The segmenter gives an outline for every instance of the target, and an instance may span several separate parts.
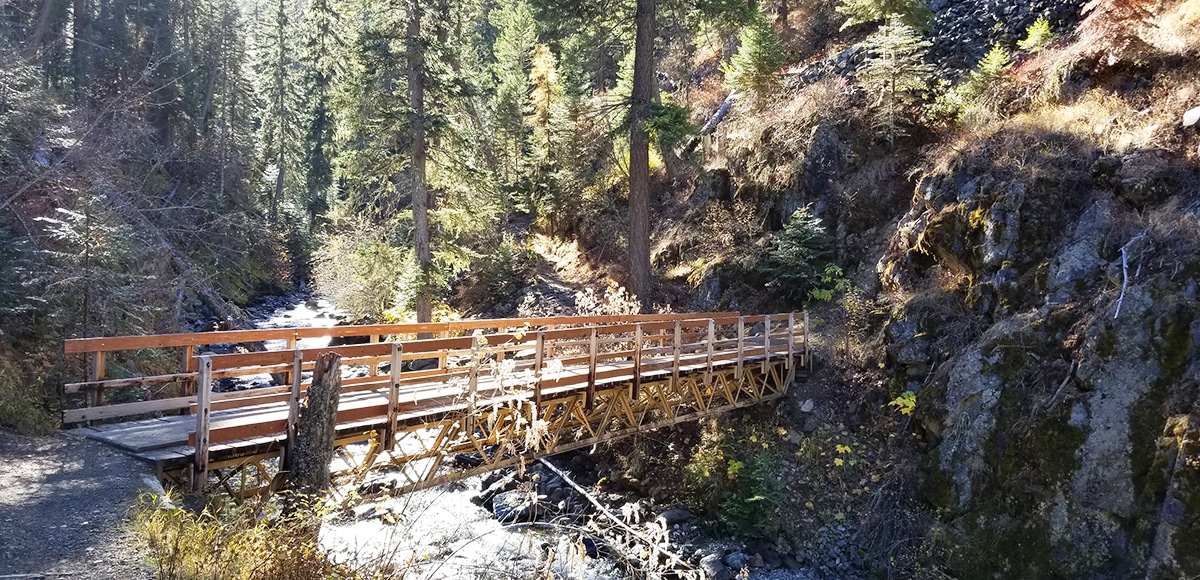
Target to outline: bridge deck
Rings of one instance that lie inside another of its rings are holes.
[[[236,495],[258,492],[271,480],[262,459],[286,459],[290,429],[298,420],[297,409],[306,389],[306,375],[318,351],[342,353],[344,364],[368,364],[370,376],[345,381],[338,407],[337,438],[341,447],[356,442],[370,443],[362,468],[371,464],[381,451],[407,475],[411,490],[526,460],[783,396],[798,367],[807,367],[807,324],[798,333],[793,315],[752,317],[725,314],[702,319],[649,320],[632,324],[523,332],[482,336],[298,350],[282,352],[201,356],[185,363],[195,374],[106,381],[102,376],[67,388],[105,388],[194,375],[198,384],[208,384],[219,371],[228,376],[288,370],[292,386],[222,393],[201,390],[197,395],[154,401],[94,406],[64,412],[71,420],[120,419],[180,409],[184,414],[78,427],[70,433],[110,444],[153,465],[165,479],[203,487],[212,473],[227,489],[232,476],[221,469],[238,470],[242,488]],[[390,359],[394,369],[403,360],[437,360],[437,369],[379,374],[377,365]],[[135,337],[138,345],[174,341],[192,348],[191,335],[163,335],[167,338]],[[123,339],[81,339],[114,351]],[[446,365],[448,358],[471,352],[467,366]],[[251,464],[259,471],[253,478],[245,472]],[[747,325],[758,325],[756,333],[747,337]],[[507,367],[498,363],[508,354]]]

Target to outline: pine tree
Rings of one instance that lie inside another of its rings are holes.
[[[896,138],[906,134],[904,124],[912,117],[912,108],[924,98],[929,89],[929,80],[933,72],[932,66],[925,61],[927,50],[931,43],[921,38],[918,32],[897,18],[893,18],[863,43],[864,50],[870,55],[854,77],[867,93],[873,128],[886,136],[890,144],[894,144]]]
[[[761,97],[768,95],[777,83],[777,74],[786,60],[786,50],[779,36],[763,16],[759,14],[741,33],[741,44],[738,51],[722,69],[730,86],[739,90],[752,92]]]
[[[305,174],[305,203],[309,232],[313,232],[319,215],[328,209],[328,194],[333,182],[333,160],[336,154],[334,144],[335,112],[330,105],[334,78],[344,72],[341,59],[345,48],[340,36],[339,17],[330,0],[311,0],[304,14],[302,55],[305,75],[304,81],[306,98],[305,134],[303,149],[303,167]]]
[[[289,178],[289,169],[294,167],[300,145],[300,116],[298,111],[302,98],[296,94],[297,81],[296,74],[297,67],[293,25],[289,5],[285,0],[275,0],[268,5],[260,6],[256,52],[255,72],[259,81],[259,99],[263,108],[260,123],[261,153],[265,172],[272,173],[273,186],[268,197],[268,223],[278,224],[281,205],[285,202],[285,187]]]
[[[928,24],[934,15],[923,0],[841,0],[836,8],[837,12],[849,16],[848,20],[843,24],[842,29],[848,28],[860,24],[884,21],[897,18],[905,25],[923,31],[928,29]]]
[[[530,8],[525,0],[508,0],[490,13],[489,19],[499,32],[492,48],[495,60],[492,69],[496,85],[495,94],[492,104],[496,121],[504,184],[510,185],[515,182],[520,171],[520,161],[523,156],[523,145],[527,129],[522,120],[527,99],[528,80],[532,64],[531,60],[536,43],[536,25]]]

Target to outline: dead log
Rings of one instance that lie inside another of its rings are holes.
[[[294,438],[292,456],[287,458],[289,483],[296,497],[311,500],[322,496],[330,486],[330,465],[334,453],[337,407],[341,389],[340,355],[336,353],[323,353],[316,359],[312,385],[308,388],[305,402],[300,410],[300,416],[295,434],[288,434]]]

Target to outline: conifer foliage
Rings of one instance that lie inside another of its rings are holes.
[[[863,43],[864,50],[870,55],[856,74],[855,80],[866,91],[873,128],[893,145],[897,138],[907,134],[906,126],[917,114],[916,106],[928,95],[933,68],[925,59],[930,42],[921,38],[919,32],[898,18],[892,18],[888,23],[882,26]]]

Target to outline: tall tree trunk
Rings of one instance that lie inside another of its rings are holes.
[[[410,104],[413,110],[411,155],[412,173],[412,195],[415,251],[420,272],[416,302],[417,322],[431,322],[432,306],[429,281],[431,265],[430,238],[428,213],[429,205],[429,194],[426,181],[426,148],[423,70],[423,55],[420,41],[421,23],[421,11],[420,0],[409,0],[407,61]]]
[[[289,482],[293,490],[299,496],[291,508],[315,507],[309,504],[319,500],[330,486],[330,465],[335,450],[337,408],[342,386],[339,353],[321,353],[315,362],[312,383],[307,390],[306,401],[300,410],[300,415],[295,434],[288,434],[294,438],[291,456],[287,457]]]
[[[77,97],[83,97],[89,84],[87,79],[89,74],[88,67],[90,47],[86,43],[91,39],[90,28],[93,17],[92,9],[90,0],[74,0],[72,12],[72,31],[71,54],[73,81]]]
[[[42,0],[39,10],[34,30],[27,41],[26,54],[28,58],[32,58],[38,55],[43,43],[45,35],[49,25],[49,21],[51,13],[55,0]],[[41,63],[45,65],[48,63]]]
[[[282,199],[285,178],[287,118],[286,105],[285,69],[287,64],[286,43],[285,39],[286,29],[286,16],[284,0],[279,0],[277,4],[276,26],[278,27],[277,34],[277,68],[275,72],[276,78],[276,120],[278,132],[276,144],[277,150],[277,173],[270,211],[269,222],[273,225],[277,223],[279,207]]]
[[[653,55],[655,0],[637,0],[635,21],[636,31],[632,95],[631,96],[629,173],[630,177],[629,210],[630,236],[629,240],[630,278],[633,293],[641,304],[642,312],[650,309],[652,284],[649,245],[650,232],[649,135],[646,129],[654,88],[654,59]]]

